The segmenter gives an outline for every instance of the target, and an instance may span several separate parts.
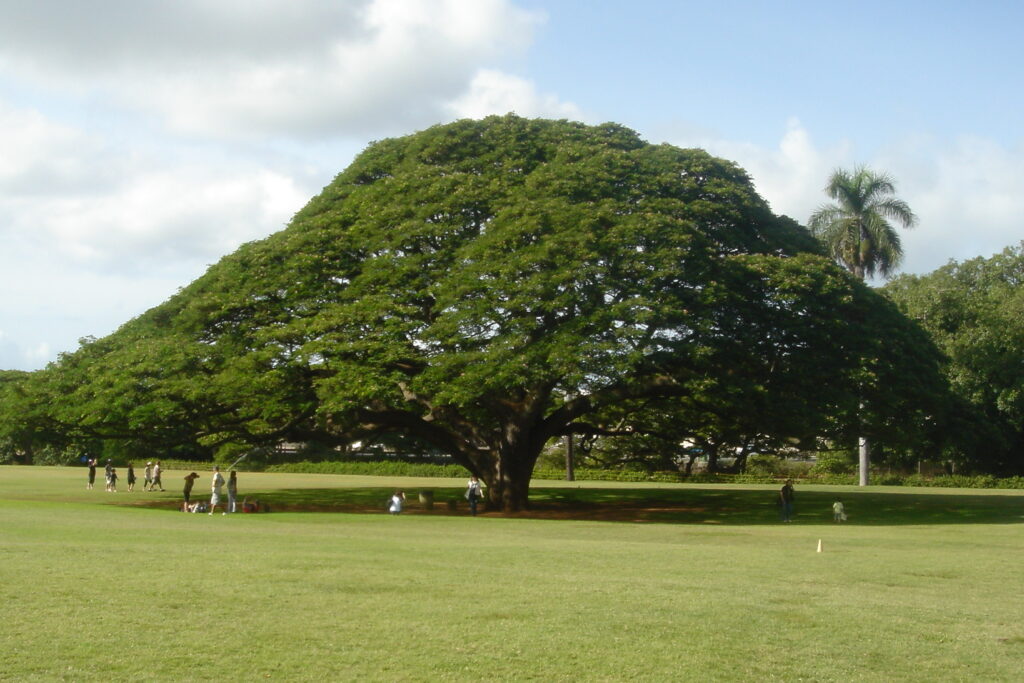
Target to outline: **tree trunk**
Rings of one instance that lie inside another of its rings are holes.
[[[566,437],[566,481],[575,481],[574,470],[574,449],[573,434],[570,432]]]
[[[859,458],[859,486],[867,486],[869,482],[870,452],[870,445],[868,439],[863,436],[859,438],[859,446],[858,450]]]
[[[540,453],[540,448],[535,449],[520,447],[518,448],[506,448],[497,454],[490,469],[482,474],[487,490],[489,508],[512,514],[529,508],[529,486],[536,460]]]
[[[737,474],[745,473],[750,449],[750,440],[745,440],[740,452],[736,454],[736,457],[733,466],[728,470],[732,473]]]
[[[718,444],[704,443],[707,456],[707,464],[706,473],[716,473],[719,471],[718,460]]]
[[[691,476],[693,466],[698,456],[697,452],[692,452],[688,454],[686,463],[684,469],[684,476],[688,477]]]
[[[489,507],[507,513],[513,513],[528,509],[528,501],[530,474],[522,475],[513,471],[506,470],[493,476],[484,478],[487,489]]]

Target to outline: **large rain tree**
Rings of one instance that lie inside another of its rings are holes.
[[[214,448],[225,443],[259,444],[285,440],[341,445],[389,433],[444,451],[486,482],[491,504],[508,512],[526,507],[531,472],[545,443],[571,433],[592,434],[614,414],[647,415],[632,425],[641,430],[653,411],[669,411],[701,431],[802,437],[855,410],[866,353],[888,368],[902,359],[868,347],[878,339],[851,329],[846,320],[881,298],[829,262],[807,230],[772,213],[741,168],[697,150],[647,144],[628,128],[506,117],[460,122],[373,144],[297,215],[286,230],[241,248],[165,303],[48,369],[53,421],[93,436],[142,434]]]
[[[902,244],[894,222],[906,228],[913,227],[918,220],[907,203],[895,196],[895,183],[889,175],[860,166],[851,171],[838,169],[833,172],[825,189],[826,194],[835,202],[821,206],[809,219],[808,226],[834,259],[861,280],[877,275],[886,278],[895,272],[903,256]],[[862,436],[858,444],[859,484],[864,487],[869,481],[871,441]]]

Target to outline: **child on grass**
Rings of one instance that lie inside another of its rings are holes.
[[[847,520],[847,516],[845,512],[845,508],[843,502],[837,498],[832,507],[835,522],[840,523]]]

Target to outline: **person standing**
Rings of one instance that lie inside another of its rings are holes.
[[[111,477],[113,470],[112,459],[107,459],[105,466],[105,470],[106,490],[109,492],[111,489]]]
[[[88,480],[87,489],[93,489],[96,475],[97,461],[95,458],[89,458],[87,462],[88,468]]]
[[[482,495],[482,490],[480,480],[475,476],[471,476],[470,480],[469,480],[465,497],[467,498],[472,516],[477,516],[477,511],[478,502]]]
[[[127,483],[129,492],[133,492],[136,481],[136,476],[133,467],[132,463],[129,463],[127,471]]]
[[[148,491],[151,490],[152,484],[152,476],[153,462],[148,460],[144,472],[144,491]]]
[[[793,516],[795,492],[792,484],[792,480],[787,480],[779,493],[782,522],[791,522]]]
[[[834,521],[838,523],[846,521],[847,517],[844,504],[839,498],[833,503],[833,509]]]
[[[392,515],[396,515],[402,513],[402,506],[405,499],[404,491],[400,490],[396,490],[389,502],[389,511]]]
[[[209,515],[213,515],[217,506],[220,502],[221,494],[221,490],[224,485],[225,481],[219,470],[219,466],[214,466],[213,471],[213,476],[211,486],[211,498]],[[226,514],[223,510],[221,514]]]
[[[118,476],[116,470],[112,466],[109,473],[108,486],[107,490],[110,492],[117,492],[116,487]]]
[[[164,491],[161,478],[162,472],[160,461],[157,461],[153,467],[152,475],[153,477],[150,490],[155,491],[158,485],[160,491]]]
[[[229,477],[227,483],[227,492],[228,496],[227,511],[229,513],[236,513],[237,483],[237,473],[234,469],[229,472]]]
[[[185,482],[183,492],[184,502],[183,507],[183,511],[189,511],[190,497],[194,484],[195,480],[199,478],[199,476],[196,472],[192,472],[184,477]]]

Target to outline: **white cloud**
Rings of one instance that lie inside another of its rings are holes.
[[[979,256],[987,257],[1021,241],[1024,235],[1024,146],[1008,148],[987,139],[975,137],[963,137],[938,147],[933,141],[916,141],[887,152],[879,164],[885,164],[900,181],[900,188],[920,219],[920,227],[904,235],[904,246],[907,253],[906,270],[912,272],[934,269],[952,258],[960,261]]]
[[[100,144],[84,133],[48,122],[37,114],[0,108],[0,123],[11,123],[11,128],[0,127],[0,143],[6,151],[0,162],[0,234],[9,245],[14,239],[81,262],[128,272],[179,259],[212,261],[244,241],[262,237],[282,227],[316,190],[305,178],[253,162],[220,160],[203,155],[177,155],[166,150],[137,148],[129,152]]]
[[[254,159],[225,160],[215,153],[141,144],[126,149],[92,133],[54,122],[36,111],[17,109],[0,102],[0,243],[0,330],[0,368],[34,369],[53,359],[56,352],[74,349],[80,336],[104,336],[132,317],[163,300],[240,243],[265,236],[281,228],[321,185],[315,172],[282,164],[278,168]]]
[[[979,256],[989,256],[1021,241],[1024,231],[1024,147],[1006,148],[991,140],[974,137],[947,141],[928,139],[907,139],[866,159],[857,158],[851,143],[844,141],[824,148],[815,144],[805,127],[793,118],[775,149],[716,138],[684,136],[669,141],[682,146],[700,146],[719,156],[733,160],[750,173],[759,192],[771,203],[773,210],[805,223],[815,209],[829,200],[822,191],[833,169],[866,163],[872,169],[889,173],[897,182],[897,195],[906,200],[920,219],[917,228],[900,231],[905,254],[902,272],[928,274],[952,259],[961,261]]]
[[[88,198],[58,199],[35,205],[36,211],[24,211],[19,219],[33,221],[39,229],[56,239],[55,246],[77,260],[115,267],[122,271],[144,268],[174,260],[213,260],[237,247],[240,243],[262,237],[282,227],[309,197],[309,192],[300,190],[292,179],[264,169],[231,168],[211,169],[185,166],[142,170],[112,193]]]
[[[493,114],[503,114],[511,112],[527,117],[535,117],[581,119],[585,118],[579,108],[572,103],[561,101],[556,95],[539,93],[531,81],[491,69],[482,69],[473,78],[467,92],[449,103],[448,108],[456,118],[481,118]]]
[[[275,232],[351,158],[353,143],[419,129],[453,117],[513,110],[526,115],[577,116],[577,108],[537,91],[529,81],[503,74],[500,63],[523,53],[545,16],[503,0],[184,0],[172,3],[107,0],[100,5],[58,0],[0,2],[0,207],[0,327],[8,332],[0,345],[0,367],[38,367],[54,352],[71,350],[82,335],[104,336],[128,319],[163,300],[239,244]]]
[[[13,195],[35,197],[46,195],[63,195],[94,191],[105,183],[111,182],[111,166],[92,164],[91,159],[104,155],[104,143],[79,129],[50,120],[37,111],[18,109],[0,101],[0,171],[0,195]]]
[[[314,0],[214,3],[193,1],[155,4],[123,0],[106,5],[106,13],[75,3],[52,3],[20,3],[0,27],[0,71],[64,89],[99,89],[126,106],[160,117],[176,130],[196,134],[243,139],[271,135],[311,138],[339,135],[374,136],[401,133],[435,123],[448,115],[449,101],[463,95],[480,66],[524,50],[543,15],[516,7],[506,0],[369,0],[358,2],[328,2]]]

